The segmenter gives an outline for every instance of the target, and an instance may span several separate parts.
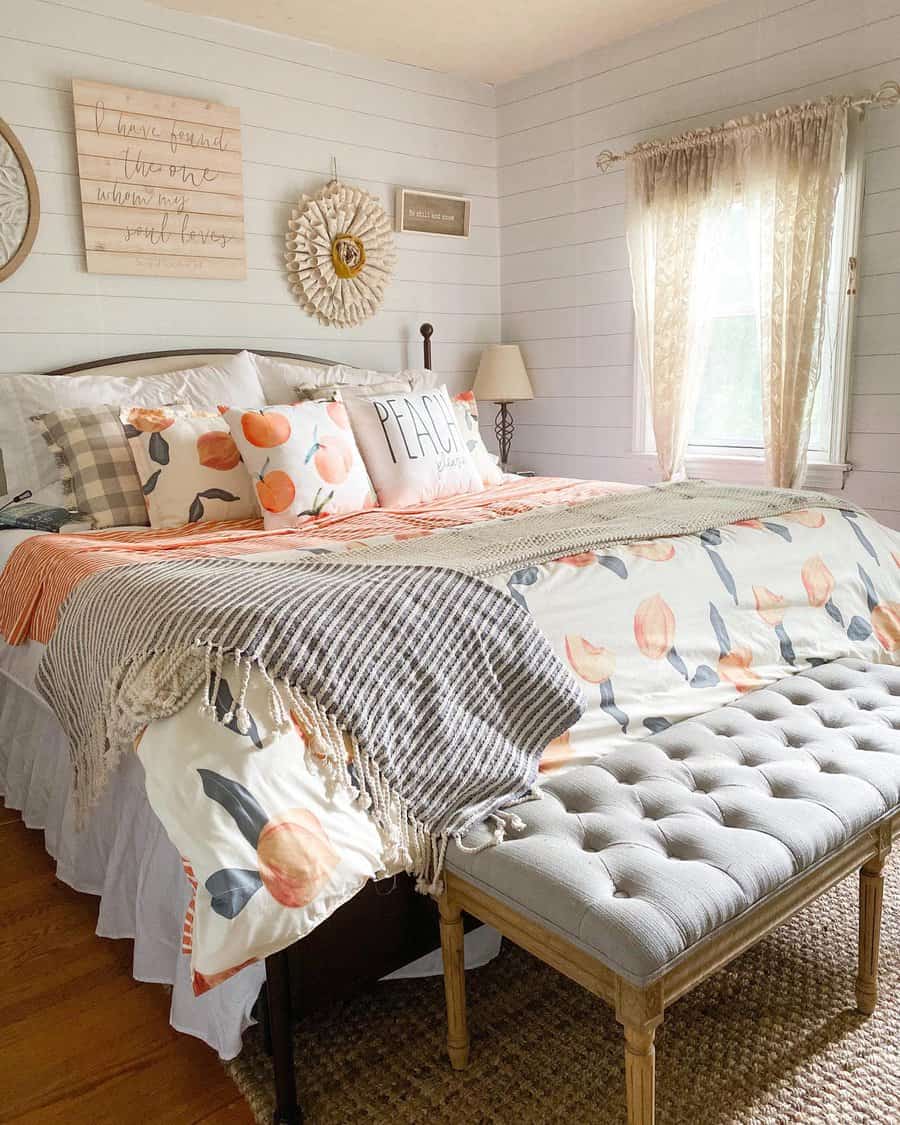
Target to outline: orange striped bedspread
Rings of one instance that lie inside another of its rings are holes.
[[[63,601],[80,582],[103,570],[122,565],[156,561],[176,553],[184,557],[249,555],[276,550],[311,548],[323,543],[351,545],[377,536],[414,537],[451,527],[512,516],[542,505],[570,504],[598,495],[633,488],[623,484],[555,478],[521,478],[477,493],[461,495],[405,509],[376,509],[347,515],[326,517],[300,528],[266,532],[260,520],[199,523],[168,530],[101,531],[82,534],[49,534],[30,537],[14,550],[0,576],[0,632],[9,644],[18,645],[30,639],[46,643],[52,636]]]

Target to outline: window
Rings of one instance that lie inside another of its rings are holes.
[[[704,255],[703,291],[697,295],[702,312],[693,353],[700,368],[697,399],[688,452],[689,463],[711,459],[736,461],[734,479],[747,475],[747,459],[764,459],[759,333],[758,235],[759,219],[755,204],[738,201],[723,213],[713,217],[701,233],[700,253]],[[862,198],[862,163],[851,140],[848,144],[848,160],[837,201],[830,270],[822,366],[814,405],[809,448],[809,462],[837,465],[844,460],[853,302],[847,295],[851,259],[855,259]],[[635,450],[654,453],[653,435],[641,374],[636,363]]]

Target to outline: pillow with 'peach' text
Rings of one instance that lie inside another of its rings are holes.
[[[348,397],[347,406],[355,435],[380,503],[384,507],[403,508],[458,494],[483,491],[483,483],[459,425],[456,413],[445,386],[415,393]]]
[[[344,403],[338,399],[330,402],[311,401],[246,410],[229,407],[220,407],[252,480],[256,499],[267,530],[285,528],[321,515],[341,515],[376,506],[375,494],[355,440]]]

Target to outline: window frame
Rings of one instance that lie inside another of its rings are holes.
[[[853,348],[855,324],[866,166],[862,130],[857,122],[851,121],[848,128],[844,175],[842,234],[838,255],[840,266],[840,285],[844,292],[839,311],[835,345],[835,359],[831,416],[828,428],[828,448],[823,452],[809,450],[807,482],[815,487],[842,489],[851,466],[846,461],[854,359]],[[689,445],[686,460],[689,475],[715,477],[728,481],[758,483],[765,481],[765,459],[758,447]],[[634,371],[632,452],[647,459],[657,456],[636,338],[634,344]]]

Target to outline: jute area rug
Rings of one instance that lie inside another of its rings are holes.
[[[444,1054],[444,1008],[441,978],[386,984],[307,1020],[296,1032],[297,1084],[308,1125],[527,1125],[548,1123],[618,1125],[625,1121],[623,1045],[619,1027],[607,1005],[506,942],[499,959],[467,975],[472,1053],[468,1071],[453,1073]],[[857,913],[857,882],[851,878],[672,1007],[656,1037],[658,1125],[771,1125],[792,1122],[844,1125],[898,1125],[900,1121],[900,864],[895,861],[886,881],[879,1008],[868,1020],[855,1013],[854,1002]],[[271,1068],[256,1028],[246,1034],[244,1051],[228,1068],[261,1125],[269,1125],[273,1106]]]

